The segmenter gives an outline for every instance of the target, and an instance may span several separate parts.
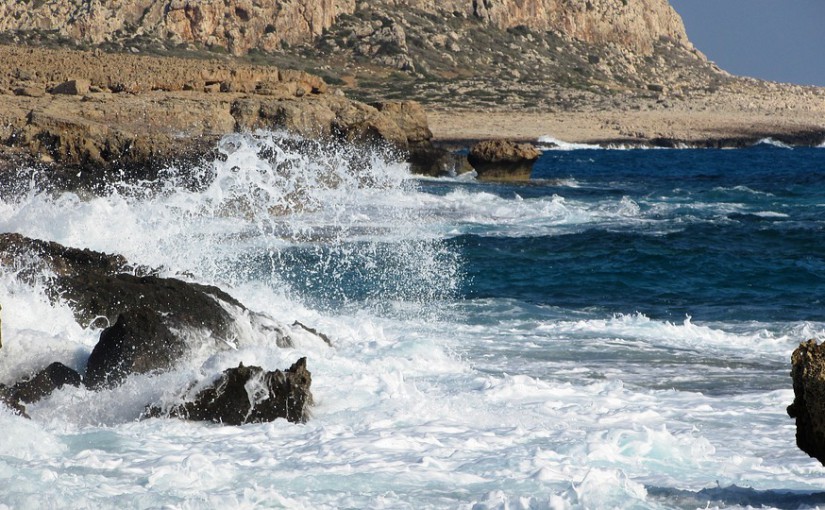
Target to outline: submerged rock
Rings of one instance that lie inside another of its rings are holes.
[[[308,408],[312,403],[311,384],[311,374],[306,367],[306,358],[301,358],[287,370],[270,372],[256,366],[245,366],[241,363],[238,367],[225,370],[219,379],[210,386],[197,393],[194,400],[176,405],[166,410],[158,406],[149,407],[147,415],[152,418],[165,416],[197,421],[208,421],[230,425],[239,425],[250,423],[270,422],[280,418],[286,419],[291,422],[305,422],[309,415]]]
[[[525,180],[529,179],[534,163],[542,153],[532,145],[525,143],[518,143],[508,140],[489,140],[480,142],[471,147],[468,157],[468,161],[478,173],[478,177],[482,179],[505,180]]]
[[[24,404],[34,403],[46,397],[56,390],[66,385],[77,387],[81,386],[81,377],[76,371],[58,362],[51,364],[46,368],[28,378],[21,381],[10,387],[0,385],[0,402],[4,403],[15,412],[28,418]]]
[[[788,415],[796,420],[796,441],[799,448],[810,456],[815,458],[825,465],[825,344],[819,344],[813,339],[801,344],[792,354],[792,368],[791,373],[795,397],[793,402],[787,409]]]

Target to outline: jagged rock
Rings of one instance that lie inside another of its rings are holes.
[[[230,425],[239,425],[250,423],[269,422],[279,418],[284,418],[291,422],[305,422],[309,415],[308,407],[312,404],[311,383],[311,374],[306,367],[306,358],[302,358],[285,371],[268,372],[257,366],[245,366],[241,363],[238,367],[225,370],[220,378],[210,386],[198,392],[194,400],[173,406],[167,411],[158,406],[150,406],[146,415],[152,417],[168,416],[197,421],[208,421]]]
[[[478,173],[479,178],[511,180],[525,180],[529,178],[534,163],[542,153],[532,145],[525,143],[518,143],[507,140],[489,140],[480,142],[471,147],[468,157],[468,161]]]
[[[816,340],[812,339],[800,344],[791,356],[792,368],[791,373],[795,397],[793,402],[787,409],[788,415],[796,420],[796,441],[799,448],[810,456],[815,458],[825,465],[825,344],[818,344]]]
[[[15,398],[24,403],[34,403],[49,395],[54,391],[61,388],[66,385],[77,387],[81,386],[81,377],[76,371],[59,362],[54,362],[46,368],[29,378],[14,385],[10,390],[12,394]]]
[[[53,298],[63,300],[70,305],[79,323],[88,325],[95,321],[107,321],[111,326],[104,331],[92,354],[87,372],[87,383],[93,387],[119,382],[126,374],[167,368],[195,346],[191,342],[209,342],[216,349],[226,348],[234,343],[238,333],[237,317],[248,317],[253,326],[267,331],[281,348],[290,345],[291,341],[286,331],[264,316],[250,311],[234,298],[218,288],[155,275],[147,268],[132,266],[121,256],[65,247],[58,244],[7,233],[0,235],[0,264],[15,269],[21,278],[34,281],[44,274],[51,274],[49,285]]]
[[[58,362],[50,364],[47,368],[10,387],[0,385],[0,401],[22,416],[28,417],[24,404],[34,403],[49,395],[56,390],[68,385],[77,387],[81,386],[81,377],[76,371]]]
[[[183,339],[173,334],[159,313],[146,306],[122,312],[113,326],[104,329],[88,360],[84,381],[87,387],[94,389],[113,386],[123,381],[128,375],[169,369],[185,354],[187,347]]]

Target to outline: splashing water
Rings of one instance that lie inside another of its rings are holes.
[[[355,301],[381,307],[398,300],[423,304],[452,296],[459,277],[459,260],[431,233],[417,203],[416,181],[410,179],[408,168],[389,151],[378,148],[367,151],[349,145],[305,140],[285,133],[260,132],[225,136],[217,147],[218,156],[192,169],[168,168],[162,171],[159,182],[115,183],[101,196],[84,201],[75,193],[49,194],[31,190],[5,220],[5,229],[66,244],[123,254],[131,261],[167,269],[167,273],[188,274],[207,283],[236,286],[252,281],[265,282],[315,306],[336,307]]]

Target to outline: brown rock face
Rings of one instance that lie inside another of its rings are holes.
[[[795,396],[794,401],[787,409],[789,416],[795,418],[797,427],[796,436],[797,446],[810,456],[815,458],[825,465],[825,344],[818,345],[816,340],[809,340],[799,345],[792,355],[792,368],[791,372]]]
[[[135,0],[99,0],[91,2],[78,0],[58,0],[47,2],[13,0],[0,4],[0,31],[17,30],[55,30],[68,37],[97,44],[112,40],[118,31],[140,35],[149,35],[176,43],[191,43],[224,47],[237,56],[254,48],[269,51],[280,48],[284,41],[289,44],[311,40],[333,24],[337,16],[356,12],[356,0]],[[410,8],[451,17],[456,13],[503,28],[525,25],[536,30],[553,30],[585,42],[601,44],[613,43],[637,52],[649,53],[654,42],[663,37],[689,45],[681,19],[666,0],[411,0],[385,0],[374,3],[399,8]],[[386,36],[395,41],[400,40],[390,29]]]
[[[408,6],[432,12],[438,12],[448,15],[455,12],[463,13],[467,17],[479,18],[500,28],[508,28],[524,25],[536,30],[553,30],[585,42],[600,44],[613,43],[641,53],[650,53],[654,42],[663,36],[688,45],[688,39],[681,19],[666,0],[510,0],[488,1],[464,0],[391,0],[387,3]]]
[[[62,0],[43,2],[32,2],[25,0],[13,0],[0,4],[0,31],[17,30],[55,30],[68,37],[97,44],[112,40],[116,31],[151,35],[177,43],[196,43],[208,46],[220,46],[229,49],[233,54],[240,55],[252,48],[271,50],[279,48],[283,40],[290,44],[310,39],[331,25],[339,13],[354,10],[354,0],[281,0],[277,1],[249,0],[101,0],[94,1]]]
[[[501,180],[529,180],[533,165],[542,153],[532,145],[525,143],[517,143],[507,140],[489,140],[480,142],[471,147],[468,157],[468,161],[478,173],[479,178]]]
[[[423,108],[414,102],[388,102],[372,106],[329,93],[325,81],[306,72],[222,62],[109,54],[104,58],[91,52],[40,50],[0,46],[0,61],[16,62],[7,69],[0,69],[0,85],[19,86],[19,76],[38,76],[43,82],[39,95],[0,95],[0,144],[19,148],[42,160],[92,172],[65,172],[65,186],[93,184],[82,180],[104,178],[109,170],[127,170],[148,179],[165,161],[198,158],[209,151],[220,137],[228,133],[261,129],[285,129],[312,139],[329,137],[356,142],[388,144],[403,151],[430,143],[431,134]],[[52,94],[44,93],[47,86]]]

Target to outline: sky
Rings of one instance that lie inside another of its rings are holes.
[[[671,4],[682,17],[689,37],[693,44],[710,59],[729,72],[768,80],[801,84],[825,86],[825,0],[670,0]]]

